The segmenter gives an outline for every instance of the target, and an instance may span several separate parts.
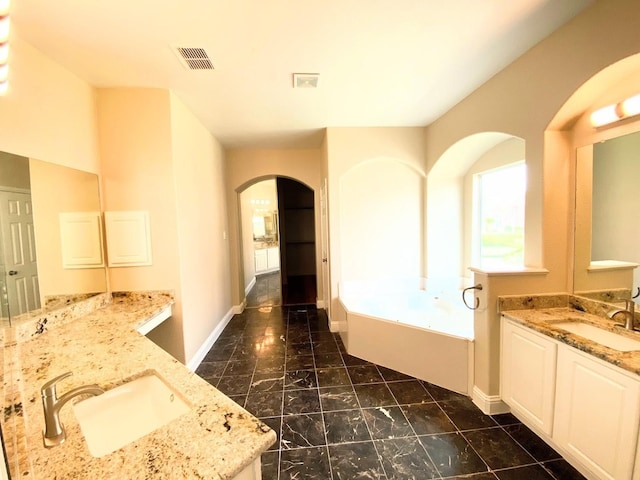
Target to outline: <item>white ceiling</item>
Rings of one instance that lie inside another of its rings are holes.
[[[595,0],[178,0],[13,0],[12,19],[16,34],[96,87],[131,86],[167,88],[173,90],[225,147],[318,147],[323,128],[330,126],[426,126],[509,63]],[[201,71],[185,70],[170,46],[205,48],[216,70]],[[292,89],[292,73],[320,73],[318,89]]]

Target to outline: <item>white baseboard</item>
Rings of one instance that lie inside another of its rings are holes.
[[[321,299],[317,299],[316,303],[316,307],[319,309],[324,309],[325,307],[325,301]]]
[[[493,415],[506,413],[510,412],[510,408],[502,401],[500,395],[495,395],[491,396],[486,394],[476,386],[473,386],[472,400],[475,405],[488,415]]]
[[[342,322],[339,322],[329,321],[329,327],[330,331],[335,333],[338,332],[342,332],[347,331],[347,323],[346,321]]]
[[[215,328],[198,350],[194,356],[189,360],[186,366],[192,371],[195,371],[220,335],[224,329],[228,324],[235,313],[234,311],[236,307],[232,307],[225,315],[220,323]]]
[[[236,305],[232,307],[232,310],[233,314],[242,314],[244,310],[246,307],[246,297],[241,303],[240,305]]]
[[[249,284],[245,289],[245,296],[248,295],[252,288],[255,286],[256,282],[256,277],[254,276]]]

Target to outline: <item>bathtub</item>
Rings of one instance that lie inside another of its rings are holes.
[[[473,382],[473,312],[462,304],[461,290],[455,289],[443,290],[434,288],[431,292],[423,287],[425,282],[396,281],[392,282],[352,282],[341,285],[337,312],[333,312],[341,319],[342,327],[340,333],[349,354],[401,372],[454,391],[470,395]]]

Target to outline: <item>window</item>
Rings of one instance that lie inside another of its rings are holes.
[[[524,263],[524,223],[526,180],[526,166],[523,161],[506,166],[476,174],[474,181],[474,195],[476,199],[474,213],[474,256],[482,269],[498,269],[508,267],[522,267]]]

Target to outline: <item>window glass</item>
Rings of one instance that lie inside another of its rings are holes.
[[[526,166],[523,161],[518,163],[476,174],[476,191],[477,206],[475,210],[476,222],[476,244],[475,253],[482,269],[504,268],[511,266],[523,267],[524,263],[524,223],[526,180]]]

